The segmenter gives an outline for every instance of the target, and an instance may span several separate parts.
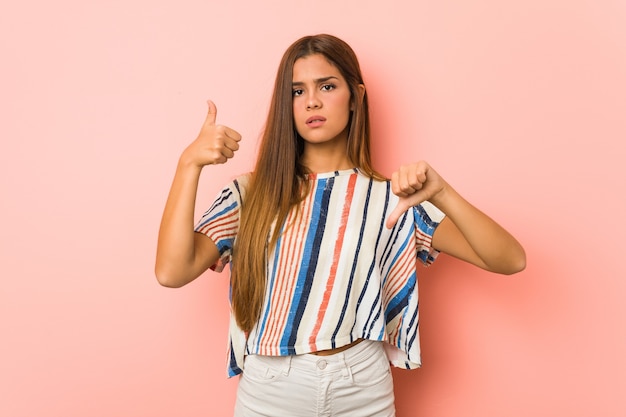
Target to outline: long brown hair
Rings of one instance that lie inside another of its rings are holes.
[[[359,90],[364,83],[356,55],[348,44],[332,35],[321,34],[300,38],[286,50],[279,65],[269,111],[254,171],[246,188],[245,201],[242,206],[240,227],[233,254],[231,285],[231,304],[238,326],[245,331],[250,331],[260,318],[266,287],[266,258],[278,239],[281,227],[290,211],[300,203],[308,191],[307,168],[300,163],[305,143],[294,127],[292,87],[293,66],[298,59],[314,54],[321,54],[340,71],[350,89],[353,109],[350,121],[347,149],[348,158],[364,174],[377,179],[384,179],[372,167],[370,155],[370,126],[367,93]],[[274,221],[276,226],[269,237]]]

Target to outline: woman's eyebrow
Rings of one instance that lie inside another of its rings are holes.
[[[338,79],[338,77],[334,76],[327,76],[329,77],[325,77],[319,78],[314,80],[315,84],[318,84],[326,82],[332,79]],[[292,86],[296,87],[297,86],[301,86],[305,84],[304,82],[298,81],[294,81],[293,83],[292,81]]]

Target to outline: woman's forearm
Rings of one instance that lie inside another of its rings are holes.
[[[450,186],[446,185],[442,191],[433,196],[431,202],[443,211],[458,231],[453,231],[454,227],[449,227],[441,233],[436,233],[432,245],[439,245],[444,252],[450,252],[454,255],[465,242],[482,263],[481,267],[491,271],[506,274],[511,274],[525,269],[526,259],[525,252],[521,245],[512,235],[496,222],[466,200]],[[453,241],[460,239],[466,240],[459,243]]]

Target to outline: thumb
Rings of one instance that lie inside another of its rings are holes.
[[[217,113],[217,109],[215,104],[210,100],[207,100],[208,107],[208,111],[207,116],[205,121],[205,125],[209,125],[211,126],[215,125]]]
[[[411,207],[401,199],[396,206],[389,216],[387,217],[386,226],[389,229],[393,228],[393,227],[397,222],[402,215]]]

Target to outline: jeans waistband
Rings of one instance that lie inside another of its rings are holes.
[[[313,373],[318,374],[324,374],[338,372],[346,375],[350,374],[350,367],[354,366],[370,358],[375,355],[378,350],[384,352],[382,342],[370,340],[363,340],[363,341],[344,351],[335,354],[322,356],[311,354],[306,354],[276,357],[272,357],[271,361],[280,368],[284,374],[288,374],[291,368]]]

